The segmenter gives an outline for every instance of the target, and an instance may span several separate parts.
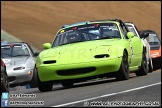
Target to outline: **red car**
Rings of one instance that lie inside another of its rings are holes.
[[[1,95],[3,91],[4,92],[9,92],[9,81],[8,76],[6,70],[6,66],[2,59],[1,60]]]

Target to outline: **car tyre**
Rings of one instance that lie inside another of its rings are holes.
[[[43,92],[50,91],[52,90],[53,84],[52,82],[41,82],[39,78],[38,73],[37,74],[37,84],[39,91]]]
[[[130,73],[129,69],[128,56],[126,52],[124,50],[123,55],[120,67],[119,71],[117,72],[115,76],[117,80],[128,80],[129,78],[129,73]]]
[[[9,80],[7,74],[6,73],[4,74],[3,75],[2,88],[2,92],[9,92]]]
[[[36,88],[37,86],[37,74],[36,67],[34,67],[33,71],[33,75],[32,79],[30,83],[30,88]]]
[[[142,59],[141,66],[139,70],[134,73],[138,76],[140,76],[147,75],[149,71],[149,66],[148,68],[147,60],[145,52],[145,50],[142,55]]]
[[[149,58],[149,71],[150,73],[153,72],[153,67],[151,58]]]

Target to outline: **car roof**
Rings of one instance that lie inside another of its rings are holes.
[[[127,25],[136,25],[134,23],[130,22],[123,22]]]
[[[152,33],[156,34],[156,32],[152,30],[140,30],[140,32],[145,32]]]
[[[25,44],[30,45],[28,43],[24,42],[9,42],[5,44],[1,44],[1,46],[6,46],[11,44],[16,45],[20,45]]]
[[[62,29],[67,28],[73,27],[76,26],[88,24],[99,23],[110,22],[114,22],[112,23],[123,21],[119,19],[105,19],[103,20],[95,20],[82,22],[78,22],[73,24],[67,25],[67,24],[62,26]]]
[[[62,28],[66,28],[67,27],[68,28],[70,26],[74,26],[81,25],[88,24],[88,21],[84,21],[86,22],[79,22],[72,24],[67,25],[67,24],[62,26]]]
[[[26,42],[9,42],[6,44],[1,45],[3,44],[0,45],[3,46],[12,45],[10,44],[14,45],[21,45],[26,44],[28,46],[32,53],[33,55],[34,52],[31,46]]]
[[[125,23],[129,23],[133,24],[133,22],[123,22]]]
[[[103,23],[110,22],[122,25],[123,26],[124,26],[124,24],[128,32],[129,30],[128,29],[124,22],[125,21],[123,21],[120,19],[106,19],[102,20],[94,20],[90,21],[80,22],[68,25],[64,25],[58,30],[56,34],[60,33],[59,32],[68,28],[82,25],[89,24],[99,23]]]

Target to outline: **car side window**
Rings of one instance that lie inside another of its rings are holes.
[[[136,33],[134,28],[132,26],[128,26],[129,31],[134,33],[135,36],[138,37]]]
[[[139,32],[138,28],[134,25],[134,26],[138,33],[139,33]]]
[[[56,36],[55,40],[54,41],[54,46],[56,46],[60,44],[60,42],[61,38],[60,40],[61,36]]]
[[[27,44],[25,45],[27,49],[31,54],[33,57],[34,52],[30,45]]]

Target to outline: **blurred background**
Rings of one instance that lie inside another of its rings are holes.
[[[143,30],[148,29],[155,30],[161,40],[161,1],[1,1],[1,29],[2,29],[20,39],[26,42],[40,50],[42,50],[42,44],[46,42],[52,42],[56,33],[63,26],[61,25],[91,20],[108,19],[112,18],[116,18],[121,19],[126,22],[132,22],[136,25],[139,30]]]

